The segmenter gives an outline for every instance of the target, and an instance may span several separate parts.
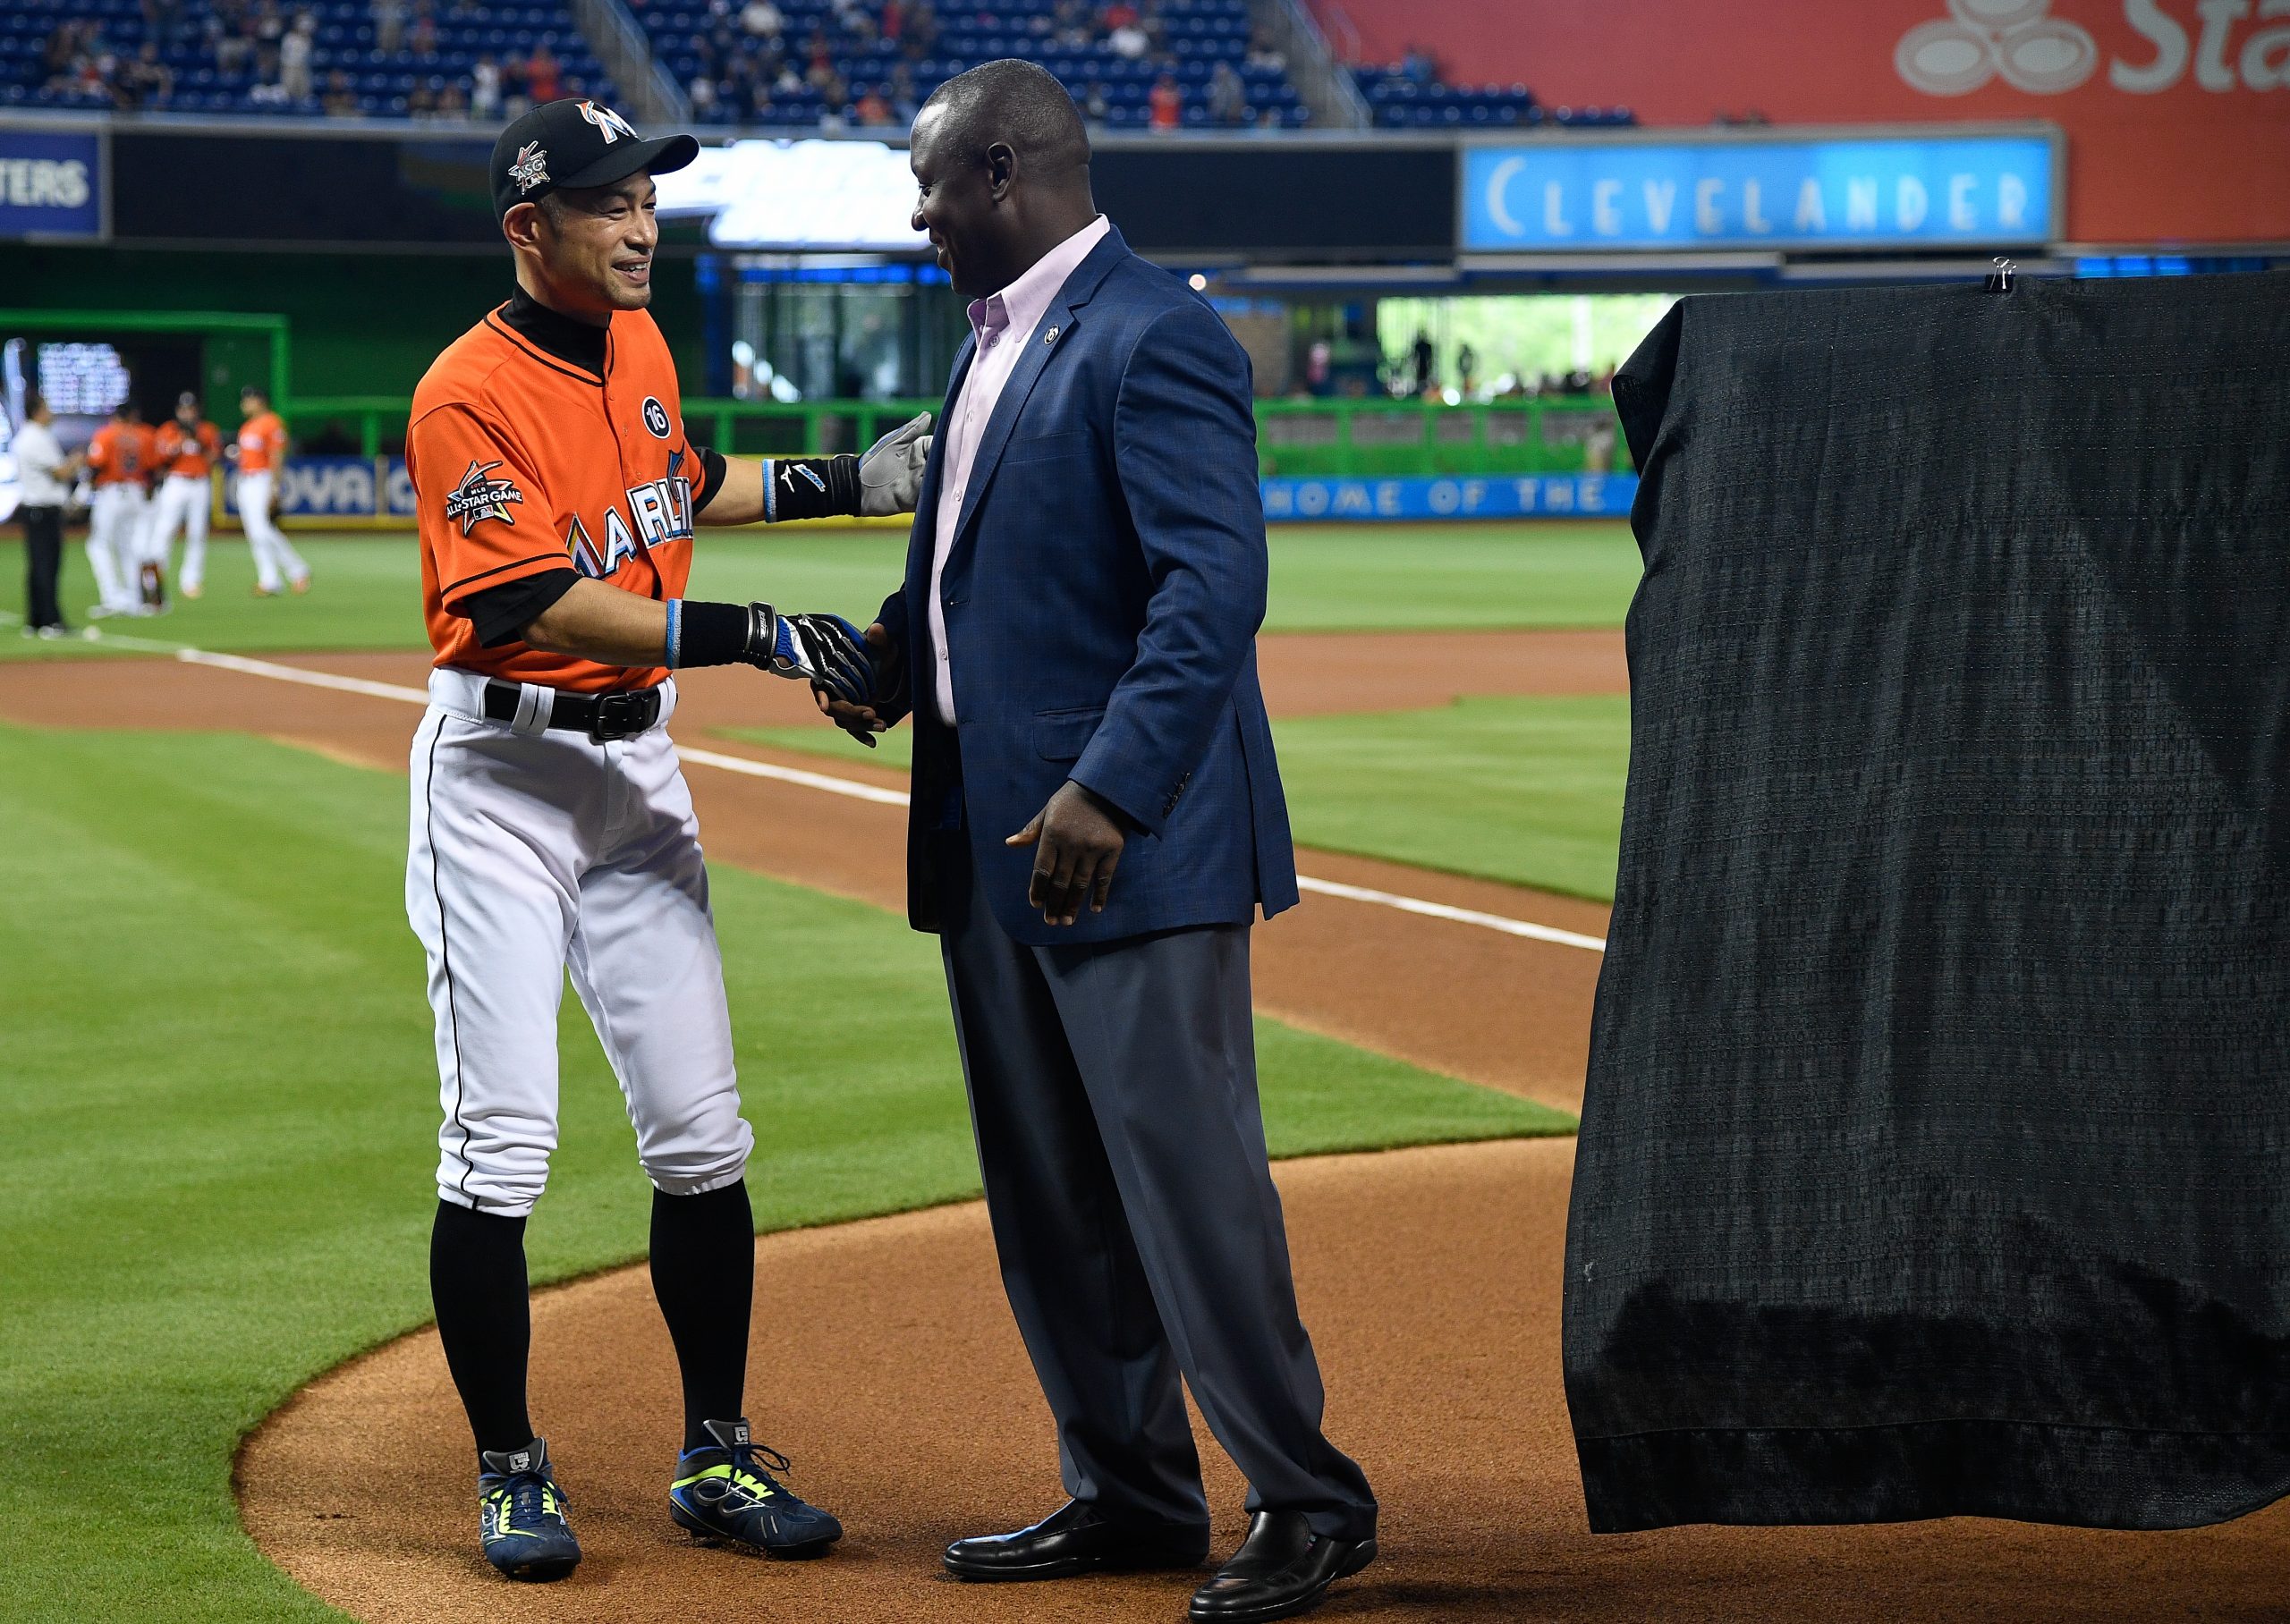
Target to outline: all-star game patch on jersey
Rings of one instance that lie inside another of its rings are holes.
[[[407,471],[414,487],[421,546],[425,617],[437,664],[579,692],[649,688],[666,678],[665,668],[609,666],[513,643],[488,648],[456,607],[473,594],[569,566],[585,577],[658,600],[683,596],[689,573],[695,512],[708,494],[703,459],[685,434],[672,355],[649,312],[616,312],[603,336],[601,375],[542,348],[510,325],[506,305],[492,312],[441,353],[416,389],[407,441]]]

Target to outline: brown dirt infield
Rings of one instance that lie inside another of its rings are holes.
[[[236,1474],[243,1518],[260,1547],[310,1589],[361,1619],[1172,1620],[1182,1616],[1182,1577],[1107,1578],[1053,1586],[965,1587],[938,1575],[944,1541],[1048,1510],[1058,1497],[1047,1418],[1000,1297],[981,1210],[975,1205],[760,1239],[751,1408],[771,1440],[796,1457],[799,1486],[842,1513],[852,1534],[830,1561],[799,1566],[749,1562],[686,1544],[658,1506],[675,1412],[672,1359],[641,1269],[619,1271],[539,1297],[533,1395],[561,1462],[590,1557],[572,1581],[536,1590],[503,1585],[475,1558],[466,1438],[432,1333],[415,1333],[318,1379],[250,1440]],[[1870,1529],[1692,1530],[1599,1539],[1586,1533],[1559,1380],[1556,1309],[1571,1144],[1545,1140],[1332,1158],[1282,1165],[1301,1294],[1330,1381],[1330,1432],[1364,1461],[1385,1500],[1385,1561],[1339,1591],[1321,1617],[1437,1620],[2289,1618],[2290,1513],[2279,1508],[2218,1529],[2139,1536],[1966,1520]],[[1597,955],[1318,896],[1258,934],[1259,1004],[1300,1024],[1573,1109],[1578,1103]],[[51,725],[214,728],[259,732],[354,761],[402,771],[414,716],[410,706],[163,661],[0,669],[0,716]],[[1457,693],[1620,691],[1617,636],[1562,633],[1264,639],[1262,662],[1276,715],[1438,704]],[[899,811],[698,767],[690,774],[714,859],[896,908]],[[1316,851],[1302,865],[1319,876],[1603,935],[1602,907]],[[802,695],[744,673],[692,672],[675,732],[689,745],[819,771],[820,762],[707,738],[713,727],[802,719]],[[417,656],[287,656],[302,666],[418,687]],[[1203,1436],[1222,1549],[1238,1535],[1241,1484]],[[837,774],[899,785],[900,774],[833,766]],[[345,1460],[362,1488],[341,1494]]]

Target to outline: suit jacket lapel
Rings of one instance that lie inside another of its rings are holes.
[[[1079,309],[1087,304],[1115,264],[1130,253],[1119,231],[1110,229],[1073,272],[1050,304],[1034,334],[1025,336],[1026,350],[1014,368],[983,432],[972,466],[949,558],[963,550],[979,503],[994,473],[1030,393],[1057,353],[1069,347]]]

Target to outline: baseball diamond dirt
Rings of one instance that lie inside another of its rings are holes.
[[[841,1511],[851,1535],[827,1562],[768,1565],[691,1546],[664,1517],[658,1447],[678,1413],[672,1360],[641,1266],[595,1276],[537,1296],[533,1384],[589,1556],[572,1579],[538,1590],[505,1585],[480,1563],[470,1535],[467,1436],[433,1332],[406,1336],[312,1383],[247,1442],[235,1476],[244,1524],[263,1550],[309,1589],[360,1619],[1171,1620],[1193,1582],[1179,1575],[971,1588],[942,1577],[935,1555],[946,1540],[1054,1508],[1058,1497],[1048,1420],[1001,1295],[982,1210],[977,1204],[760,1239],[751,1408],[799,1465],[795,1487]],[[1608,1538],[1587,1534],[1559,1376],[1557,1305],[1572,1143],[1543,1140],[1449,1146],[1279,1163],[1303,1306],[1330,1379],[1330,1435],[1361,1458],[1385,1499],[1384,1561],[1334,1594],[1322,1617],[1437,1620],[2282,1618],[2290,1514],[2278,1508],[2217,1529],[2133,1535],[1970,1520],[1859,1529],[1694,1529]],[[1571,1110],[1578,1108],[1597,952],[1322,894],[1258,933],[1258,1002],[1285,1020]],[[128,659],[0,671],[0,717],[51,725],[252,731],[360,764],[403,772],[414,711],[403,698],[306,686],[255,670]],[[1266,682],[1276,715],[1437,704],[1455,694],[1617,692],[1624,673],[1617,633],[1460,633],[1265,639]],[[903,810],[791,782],[698,767],[690,772],[711,859],[896,909]],[[684,748],[895,790],[903,774],[726,742],[713,729],[808,719],[803,697],[739,672],[690,672],[674,731]],[[1302,867],[1319,878],[1601,936],[1604,907],[1372,860],[1306,851]],[[419,656],[284,656],[289,666],[404,691],[420,684]],[[1205,1448],[1220,1551],[1238,1538],[1241,1484],[1218,1451]],[[352,1502],[332,1490],[347,1459],[366,1487]],[[800,1396],[776,1389],[784,1372],[802,1372]]]

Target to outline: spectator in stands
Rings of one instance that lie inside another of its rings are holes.
[[[1170,131],[1178,129],[1182,122],[1183,94],[1172,72],[1165,68],[1150,90],[1149,97],[1150,128],[1157,131]]]
[[[326,115],[336,117],[356,115],[360,111],[354,89],[346,72],[337,68],[328,73],[321,105]]]
[[[696,117],[704,121],[711,114],[717,103],[716,83],[704,72],[695,75],[687,87],[687,95]]]
[[[902,0],[883,0],[878,32],[880,39],[886,44],[897,45],[905,28],[905,7]]]
[[[171,69],[162,61],[158,43],[147,38],[135,59],[122,70],[118,84],[118,99],[123,106],[153,107],[165,105],[173,96],[174,76]]]
[[[740,12],[741,26],[749,36],[760,39],[776,38],[785,28],[784,17],[773,0],[749,0]]]
[[[869,8],[869,0],[831,0],[833,15],[841,32],[854,41],[862,48],[874,41],[877,18]]]
[[[1221,125],[1236,126],[1247,123],[1249,114],[1248,97],[1245,85],[1229,61],[1220,60],[1215,63],[1210,79],[1207,99],[1209,114],[1212,121]]]
[[[1455,357],[1455,366],[1458,377],[1458,387],[1466,400],[1473,393],[1476,385],[1477,359],[1475,350],[1468,342],[1458,347]]]
[[[902,39],[904,54],[909,60],[918,61],[929,57],[938,40],[938,25],[934,7],[928,0],[912,0],[906,7]]]
[[[856,103],[853,111],[856,122],[862,126],[878,127],[891,125],[897,122],[890,105],[876,87],[868,87]]]
[[[386,54],[394,55],[402,48],[409,9],[404,0],[372,0],[370,13],[374,29],[376,48]]]
[[[448,83],[437,96],[437,116],[442,120],[465,121],[471,115],[468,97],[460,82]]]
[[[488,122],[499,121],[503,111],[503,77],[499,63],[489,52],[479,55],[471,70],[470,113],[472,117]]]
[[[418,56],[427,57],[436,53],[438,47],[437,26],[431,0],[415,0],[408,44],[411,50]]]
[[[503,114],[511,119],[520,116],[530,105],[529,72],[525,59],[513,54],[503,58],[501,64],[504,95]]]
[[[253,60],[256,48],[256,19],[250,11],[242,14],[235,24],[221,28],[210,47],[216,69],[224,76],[234,77],[247,70]]]
[[[437,95],[426,83],[416,83],[409,92],[407,97],[407,114],[417,122],[433,118],[437,111]]]
[[[536,105],[543,105],[562,98],[564,91],[561,65],[550,48],[548,39],[545,38],[533,47],[527,62],[528,93]]]
[[[300,13],[280,40],[278,53],[279,84],[285,100],[298,105],[310,99],[313,94],[312,66],[317,25],[309,12]]]
[[[1429,393],[1436,384],[1436,351],[1428,333],[1420,329],[1411,348],[1412,371],[1412,385],[1410,393],[1421,396]]]
[[[261,0],[255,15],[255,35],[258,45],[276,48],[282,41],[287,27],[287,21],[276,0]]]
[[[1104,84],[1093,80],[1089,86],[1081,105],[1085,115],[1090,122],[1101,123],[1107,120],[1110,112],[1110,103]]]
[[[1099,13],[1099,25],[1109,33],[1116,29],[1138,23],[1141,14],[1139,9],[1131,0],[1111,0]]]
[[[1139,60],[1145,56],[1151,46],[1150,38],[1132,18],[1114,28],[1107,37],[1107,44],[1116,54],[1128,60]]]
[[[1438,72],[1436,62],[1431,54],[1420,46],[1411,45],[1407,48],[1400,64],[1400,75],[1420,86],[1428,86],[1437,81]]]
[[[1247,59],[1248,66],[1257,70],[1285,73],[1287,66],[1285,54],[1277,48],[1269,31],[1260,26],[1253,30]]]
[[[903,59],[895,63],[889,83],[892,106],[897,120],[903,123],[910,123],[919,110],[920,98],[917,96],[913,83],[912,66]]]

